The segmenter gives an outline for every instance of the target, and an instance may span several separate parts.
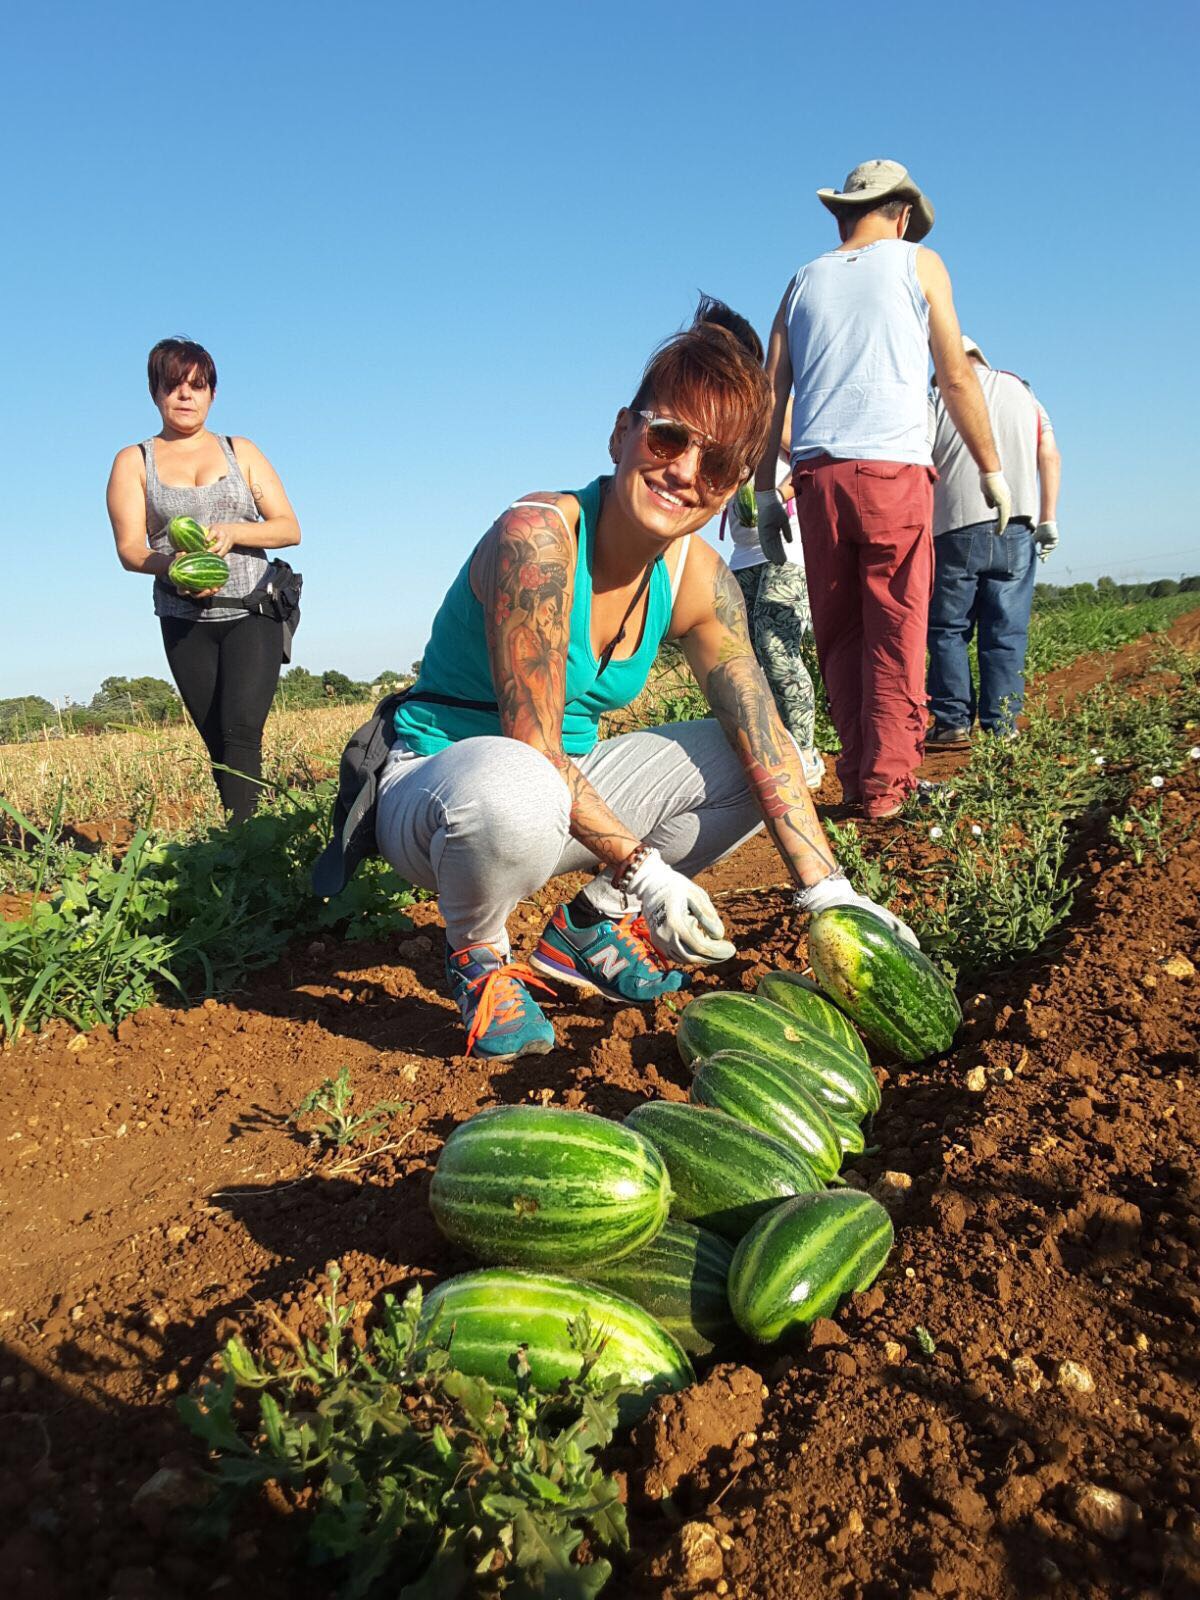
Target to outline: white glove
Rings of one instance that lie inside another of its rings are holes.
[[[1012,503],[1011,492],[1002,470],[990,473],[980,472],[981,488],[987,505],[997,511],[998,522],[995,531],[997,535],[1003,534],[1011,517]]]
[[[773,490],[756,490],[755,497],[760,546],[770,564],[780,566],[787,564],[783,545],[784,540],[791,542],[792,534],[787,511],[777,492]]]
[[[1034,542],[1038,547],[1037,554],[1039,561],[1044,561],[1053,550],[1059,545],[1059,535],[1056,521],[1050,520],[1038,524],[1033,533]]]
[[[811,915],[836,906],[856,906],[878,917],[895,933],[918,950],[919,942],[909,926],[884,907],[855,892],[843,872],[836,870],[815,885],[796,892],[794,899],[795,906]]]
[[[735,946],[724,939],[724,927],[707,893],[685,876],[664,862],[656,849],[652,849],[622,887],[626,894],[638,900],[653,944],[660,953],[684,965],[725,962],[736,954]]]

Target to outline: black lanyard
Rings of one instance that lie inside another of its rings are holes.
[[[651,579],[657,556],[645,569],[634,594],[625,612],[616,635],[604,648],[599,657],[599,673],[603,673],[610,662],[615,650],[625,637],[626,626],[632,614],[645,593]]]

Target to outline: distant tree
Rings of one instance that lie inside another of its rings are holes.
[[[323,702],[325,695],[322,679],[303,667],[296,666],[291,668],[281,676],[275,697],[279,704],[295,709],[315,706]]]
[[[368,684],[356,682],[340,671],[330,669],[321,674],[325,699],[346,700],[357,700],[369,696],[370,689]]]
[[[104,679],[88,708],[93,721],[99,720],[101,724],[147,720],[163,723],[181,716],[181,705],[175,690],[171,684],[161,679],[149,676],[130,678],[113,676]]]
[[[1097,592],[1107,598],[1111,598],[1114,596],[1118,586],[1110,576],[1103,576],[1098,579],[1096,584]]]
[[[1179,585],[1179,593],[1191,593],[1200,591],[1200,574],[1182,576]]]
[[[415,678],[419,676],[423,662],[423,658],[419,658],[412,662],[410,670],[412,677]]]
[[[0,699],[0,742],[17,742],[29,737],[58,719],[56,709],[50,701],[40,696],[32,695]]]
[[[1178,581],[1173,579],[1161,579],[1153,582],[1148,586],[1147,593],[1149,598],[1157,599],[1169,597],[1178,593],[1180,586]]]

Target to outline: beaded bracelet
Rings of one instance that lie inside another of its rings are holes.
[[[653,847],[642,842],[613,870],[611,880],[613,887],[623,892],[625,884],[647,859]]]

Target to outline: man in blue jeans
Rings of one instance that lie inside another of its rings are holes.
[[[930,401],[933,463],[940,477],[935,489],[933,528],[935,569],[928,628],[929,662],[927,687],[934,725],[926,738],[927,746],[948,748],[968,742],[976,716],[985,732],[1011,737],[1023,704],[1025,656],[1037,558],[1043,561],[1059,542],[1055,517],[1061,462],[1048,415],[1026,383],[1009,372],[992,370],[975,341],[963,336],[964,349],[976,368],[996,442],[1012,494],[1012,514],[1006,530],[998,535],[996,518],[981,492],[978,470],[936,390]],[[978,698],[971,677],[967,645],[977,636],[979,669]]]

